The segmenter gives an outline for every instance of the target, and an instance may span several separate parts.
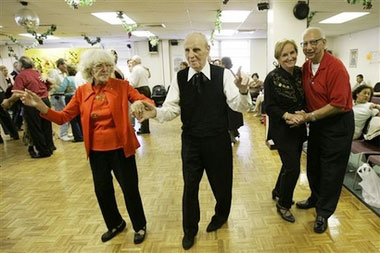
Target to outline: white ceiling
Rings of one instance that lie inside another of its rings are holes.
[[[266,38],[266,27],[267,11],[257,11],[257,2],[269,2],[265,0],[230,0],[226,5],[222,5],[222,0],[97,0],[92,7],[79,7],[79,9],[71,9],[64,0],[29,0],[28,7],[39,15],[41,25],[37,32],[44,33],[53,23],[58,27],[54,35],[60,37],[62,42],[71,42],[84,39],[80,35],[84,33],[91,38],[98,36],[104,41],[131,40],[142,40],[133,36],[129,38],[121,25],[111,25],[91,15],[92,12],[123,11],[140,25],[138,30],[144,30],[146,26],[164,23],[167,28],[152,28],[148,29],[161,39],[182,39],[191,31],[200,31],[209,35],[215,26],[216,10],[250,10],[251,14],[244,23],[236,24],[222,24],[223,29],[257,30],[253,35],[248,35],[249,38]],[[321,20],[334,15],[343,11],[364,11],[361,3],[351,5],[344,0],[310,0],[310,9],[317,12],[313,19],[311,25],[317,25],[324,29],[327,36],[335,36],[380,26],[380,17],[379,12],[380,0],[372,0],[373,6],[369,15],[360,18],[343,24],[329,25],[317,24]],[[18,0],[0,0],[0,25],[4,26],[0,29],[0,33],[11,35],[23,42],[24,38],[17,35],[26,31],[21,27],[16,25],[14,19],[15,13],[23,7]],[[271,0],[270,3],[277,1],[290,2],[296,4],[298,0]],[[0,44],[10,40],[5,36],[0,36]],[[247,35],[239,35],[232,38],[247,38]],[[45,44],[49,43],[48,39]]]

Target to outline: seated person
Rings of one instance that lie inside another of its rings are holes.
[[[366,123],[369,118],[376,116],[380,116],[380,105],[369,102],[373,95],[373,88],[367,85],[362,85],[353,91],[353,95],[354,105],[353,107],[355,123],[355,130],[353,140],[358,139],[362,134]]]
[[[253,73],[251,77],[252,77],[252,81],[249,84],[249,91],[252,99],[253,98],[257,98],[261,90],[262,91],[264,87],[264,85],[263,81],[259,80],[259,75],[257,73]]]

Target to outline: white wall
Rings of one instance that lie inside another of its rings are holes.
[[[267,45],[266,47],[267,40],[265,39],[254,39],[256,40],[251,40],[251,53],[250,60],[251,58],[250,70],[250,74],[257,73],[259,74],[260,80],[264,81],[266,74],[274,68],[274,66],[272,66],[272,68],[268,70],[267,67]]]
[[[363,74],[365,82],[369,85],[373,87],[377,82],[380,82],[380,60],[378,57],[376,62],[373,62],[367,58],[371,52],[377,52],[378,56],[380,53],[380,27],[375,28],[359,32],[344,35],[332,38],[332,42],[329,48],[333,50],[334,55],[341,59],[344,64],[349,72],[350,78],[351,86],[355,85],[356,81],[356,74]],[[355,68],[349,66],[349,62],[350,52],[351,49],[358,49],[358,54],[357,67]]]

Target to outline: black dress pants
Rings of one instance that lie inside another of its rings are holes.
[[[310,201],[316,204],[316,214],[328,219],[335,211],[340,195],[346,169],[351,149],[351,145],[354,131],[354,120],[353,111],[337,115],[311,123],[308,142],[307,161],[307,175],[311,191]]]
[[[184,185],[182,213],[183,213],[183,227],[184,233],[193,236],[197,235],[198,229],[198,225],[200,218],[200,211],[198,195],[200,182],[205,169],[212,190],[216,200],[214,220],[222,222],[227,220],[230,212],[232,195],[232,150],[230,142],[230,138],[227,130],[225,133],[211,137],[205,137],[201,138],[189,136],[183,133],[182,136],[182,158]]]
[[[118,209],[115,195],[111,170],[113,172],[122,190],[126,207],[134,229],[135,231],[139,231],[146,225],[146,221],[138,186],[138,174],[134,155],[126,158],[122,149],[106,151],[95,151],[91,150],[89,158],[93,177],[95,191],[99,206],[108,230],[115,228],[122,222],[122,217]]]
[[[149,86],[143,86],[135,89],[139,91],[139,93],[140,93],[147,97],[147,98],[151,98],[151,92]],[[150,132],[149,125],[149,120],[147,119],[141,123],[140,131],[145,133]]]
[[[24,106],[24,119],[26,120],[31,137],[36,148],[40,155],[50,155],[55,148],[53,141],[52,132],[52,123],[45,119],[40,117],[40,112],[36,109],[34,107]],[[50,103],[48,98],[42,98],[43,102],[50,108]]]
[[[7,110],[5,110],[0,106],[0,123],[2,126],[4,130],[5,134],[9,134],[13,139],[19,139],[17,128]],[[3,102],[5,95],[5,93],[4,92],[0,92],[0,104]]]

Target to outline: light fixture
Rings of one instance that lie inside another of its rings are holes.
[[[215,35],[218,36],[231,36],[237,33],[237,31],[235,30],[221,30],[220,32],[216,31],[215,30]]]
[[[91,14],[104,21],[110,24],[115,25],[121,25],[122,23],[121,19],[117,17],[117,12],[97,12],[95,13],[91,13]],[[123,12],[123,17],[126,23],[130,25],[135,24],[136,24],[136,22],[130,18],[124,13]]]
[[[2,24],[1,26],[0,24],[0,29],[3,28]]]
[[[154,37],[155,35],[149,31],[133,31],[132,34],[133,36],[140,37]]]
[[[341,13],[336,15],[321,21],[318,23],[325,24],[337,24],[344,23],[349,21],[360,17],[366,15],[370,13],[368,12],[343,12]]]
[[[25,7],[21,9],[16,12],[15,17],[15,21],[18,25],[23,27],[26,29],[36,29],[39,27],[40,21],[39,17],[35,12],[30,9],[27,8],[28,2],[24,1],[20,1],[21,5]]]
[[[21,33],[18,35],[26,37],[35,38],[32,34],[28,33]],[[60,39],[61,38],[52,35],[48,35],[47,38],[47,39],[54,40]],[[36,34],[39,36],[42,34]]]
[[[221,13],[221,19],[220,17],[221,22],[226,23],[240,23],[245,21],[251,12],[251,11],[232,10],[223,10]]]

